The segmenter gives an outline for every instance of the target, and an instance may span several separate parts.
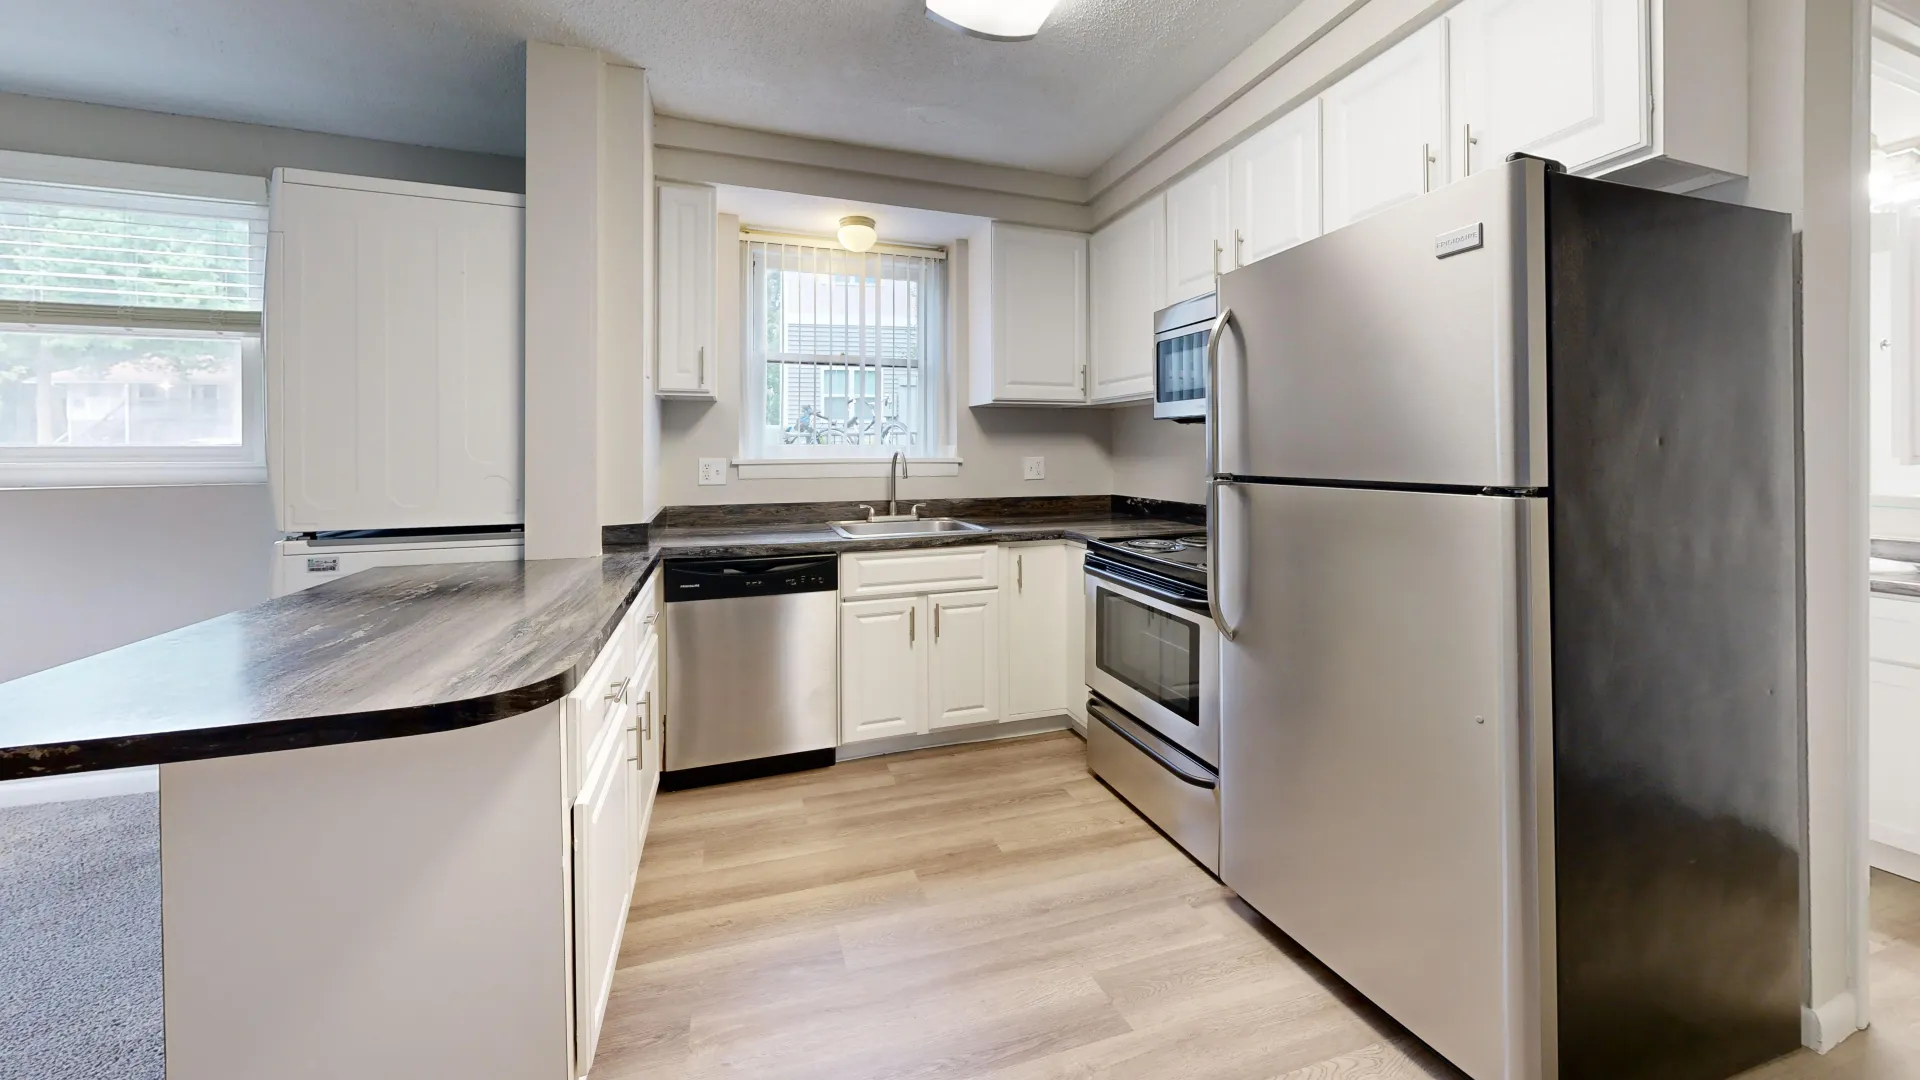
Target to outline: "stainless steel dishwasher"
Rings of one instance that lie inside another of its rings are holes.
[[[827,556],[676,560],[664,564],[667,673],[662,787],[669,790],[833,764],[838,737],[838,558]]]

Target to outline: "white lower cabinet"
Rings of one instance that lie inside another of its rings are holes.
[[[1920,599],[1900,599],[1878,594],[1870,599],[1869,774],[1869,814],[1870,862],[1884,870],[1911,877],[1920,872]]]
[[[1070,543],[1066,545],[1065,578],[1061,583],[1066,614],[1065,644],[1067,652],[1066,662],[1061,671],[1063,690],[1068,712],[1084,731],[1087,720],[1086,709],[1088,694],[1086,667],[1087,600],[1084,579],[1085,545]]]
[[[928,665],[929,710],[927,727],[934,729],[992,722],[1001,718],[1000,639],[999,590],[972,591],[926,597],[933,632]]]
[[[848,601],[842,604],[841,633],[841,741],[846,742],[926,732],[927,728],[927,652],[920,640],[920,610],[925,606],[923,597],[908,596],[883,599]]]
[[[627,767],[625,730],[609,727],[590,757],[583,785],[572,807],[576,1069],[584,1077],[593,1061],[619,951],[633,885],[633,771]]]
[[[1063,669],[1078,669],[1081,652],[1070,639],[1067,584],[1069,545],[1062,543],[1008,545],[1004,548],[1002,577],[1006,585],[1007,598],[1004,622],[1004,718],[1012,721],[1069,712],[1068,682],[1061,677]]]

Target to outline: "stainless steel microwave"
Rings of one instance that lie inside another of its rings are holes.
[[[1210,330],[1217,313],[1215,294],[1209,293],[1162,309],[1155,315],[1154,417],[1185,422],[1201,422],[1205,419],[1207,392],[1207,354]]]

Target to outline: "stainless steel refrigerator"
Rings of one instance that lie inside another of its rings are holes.
[[[1802,978],[1798,465],[1791,228],[1785,215],[1565,175],[1537,160],[1515,160],[1222,277],[1209,387],[1209,508],[1214,541],[1211,606],[1222,630],[1222,879],[1251,905],[1475,1080],[1598,1077],[1723,1078],[1798,1046]]]

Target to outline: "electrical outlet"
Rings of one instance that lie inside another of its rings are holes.
[[[699,476],[698,485],[703,486],[724,486],[726,482],[727,458],[700,458],[699,463]]]
[[[1045,478],[1045,468],[1044,457],[1036,456],[1022,458],[1023,478],[1028,481],[1041,480]]]

